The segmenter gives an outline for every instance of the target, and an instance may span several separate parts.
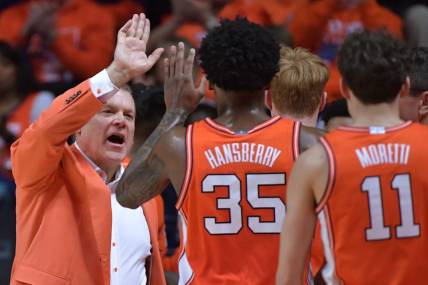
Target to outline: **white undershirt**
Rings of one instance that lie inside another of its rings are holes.
[[[114,192],[120,178],[124,170],[121,166],[120,173],[116,179],[107,185],[112,191],[111,195],[112,217],[112,239],[111,252],[110,256],[111,260],[110,266],[111,280],[110,284],[114,285],[123,284],[137,284],[142,285],[147,283],[145,263],[146,258],[151,255],[151,248],[149,231],[143,211],[141,207],[135,209],[131,209],[123,207],[118,203]]]

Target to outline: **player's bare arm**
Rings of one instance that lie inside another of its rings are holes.
[[[185,130],[183,126],[184,121],[197,105],[202,97],[202,84],[199,89],[194,86],[192,69],[196,50],[191,49],[185,60],[185,49],[183,43],[179,43],[178,48],[172,45],[169,58],[165,60],[164,67],[166,78],[164,89],[166,106],[167,110],[159,125],[146,141],[138,150],[136,155],[127,168],[119,183],[117,191],[117,200],[123,206],[131,208],[137,208],[144,202],[149,200],[163,191],[169,179],[177,190],[184,178],[185,168]]]
[[[318,143],[300,156],[293,167],[287,189],[287,213],[284,226],[281,232],[280,247],[280,253],[276,280],[277,285],[292,284],[303,284],[304,269],[306,258],[310,252],[310,246],[312,239],[316,221],[316,214],[315,209],[317,205],[321,200],[324,193],[328,175],[328,165],[327,156],[322,146]]]
[[[322,129],[306,126],[301,125],[301,128],[299,136],[299,148],[300,152],[303,152],[307,150],[314,145],[319,142],[320,137],[321,137],[326,134],[326,131]]]

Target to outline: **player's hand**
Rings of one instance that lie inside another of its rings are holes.
[[[143,13],[138,15],[134,13],[133,17],[118,31],[117,40],[113,63],[106,69],[113,83],[117,86],[121,86],[136,76],[142,75],[143,74],[150,70],[160,57],[163,51],[163,48],[158,48],[149,56],[146,55],[146,47],[150,33],[150,23]]]
[[[206,80],[204,77],[198,87],[195,87],[193,76],[193,70],[195,55],[195,50],[192,48],[185,59],[185,49],[184,45],[181,41],[176,48],[176,46],[171,46],[169,56],[164,62],[165,81],[164,86],[165,102],[167,111],[188,114],[196,108],[203,96],[206,85]]]

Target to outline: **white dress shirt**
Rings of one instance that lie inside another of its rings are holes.
[[[120,168],[115,175],[115,179],[107,185],[111,191],[112,224],[110,260],[110,285],[122,285],[141,285],[147,283],[145,263],[146,258],[150,256],[151,250],[150,236],[148,226],[142,208],[132,209],[122,207],[116,200],[115,190],[120,179],[124,171],[124,167],[120,165]],[[106,71],[103,70],[89,80],[92,93],[98,98],[105,102],[106,98],[114,95],[118,89],[111,82]],[[79,147],[76,142],[75,146],[82,154],[105,182],[107,179],[107,174],[90,159]]]

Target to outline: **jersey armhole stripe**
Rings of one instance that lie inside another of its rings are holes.
[[[301,123],[299,122],[294,122],[293,127],[293,136],[292,140],[293,156],[294,161],[296,161],[299,156],[300,152],[300,139]]]
[[[306,273],[304,285],[314,285],[314,275],[312,271],[311,260],[311,254],[312,244],[311,242],[311,246],[308,250],[308,252],[305,261],[305,267],[307,272]]]
[[[180,209],[182,205],[184,199],[187,193],[189,186],[193,165],[193,154],[192,150],[193,142],[192,143],[193,135],[193,125],[189,125],[187,128],[186,133],[186,171],[185,175],[180,191],[178,199],[176,205],[176,209]]]
[[[336,261],[334,247],[335,249],[334,241],[334,237],[333,233],[332,224],[329,212],[330,211],[328,205],[326,205],[319,214],[318,217],[320,225],[320,230],[324,253],[325,263],[321,269],[321,273],[326,284],[337,285],[343,285],[343,283],[337,275]]]
[[[320,142],[326,152],[328,159],[328,177],[327,179],[326,188],[322,197],[315,210],[317,214],[323,209],[329,198],[331,194],[335,180],[336,170],[334,156],[331,148],[329,144],[325,138],[320,138]]]

